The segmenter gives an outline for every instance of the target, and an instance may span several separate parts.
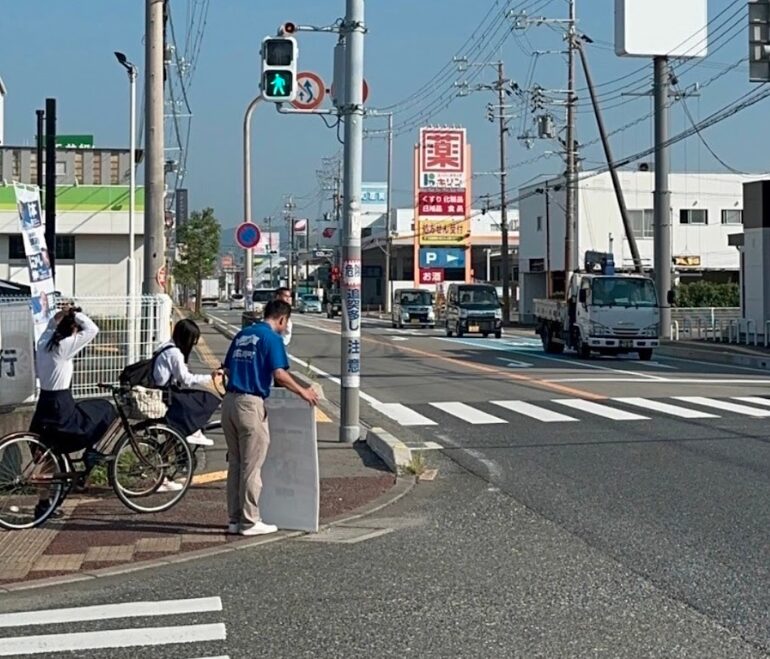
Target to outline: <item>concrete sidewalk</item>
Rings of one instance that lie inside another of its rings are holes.
[[[0,590],[13,590],[69,580],[109,575],[222,551],[232,548],[269,542],[297,534],[281,533],[261,538],[246,539],[225,534],[227,519],[225,498],[226,450],[223,434],[219,431],[210,434],[215,446],[198,450],[199,462],[194,484],[180,503],[166,513],[141,515],[125,509],[108,487],[91,487],[85,495],[69,497],[65,503],[63,518],[44,524],[41,528],[14,532],[0,531]],[[322,525],[366,509],[367,505],[383,504],[402,493],[408,483],[403,481],[391,492],[397,478],[363,442],[348,446],[337,442],[338,426],[332,407],[325,411],[319,408],[317,415],[318,446],[320,473],[320,514]],[[229,341],[211,326],[202,326],[202,340],[190,362],[191,370],[204,372],[217,366]]]
[[[655,353],[674,358],[688,360],[695,360],[726,365],[762,370],[770,370],[770,349],[760,346],[732,344],[701,340],[684,340],[680,341],[664,341]]]

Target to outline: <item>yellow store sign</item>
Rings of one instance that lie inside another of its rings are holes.
[[[466,245],[470,236],[470,230],[469,221],[464,218],[420,218],[419,223],[419,241],[420,245]]]

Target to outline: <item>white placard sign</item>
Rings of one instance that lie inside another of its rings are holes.
[[[261,516],[266,523],[275,524],[282,530],[317,532],[319,525],[320,489],[315,410],[297,396],[285,389],[273,388],[266,404],[270,431],[270,444],[262,472],[263,487],[259,503]]]

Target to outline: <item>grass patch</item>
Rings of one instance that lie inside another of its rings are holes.
[[[406,468],[407,473],[411,474],[417,477],[419,477],[425,473],[428,468],[427,460],[425,458],[423,452],[412,452],[411,459]]]

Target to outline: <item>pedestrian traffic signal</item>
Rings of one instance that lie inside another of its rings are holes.
[[[279,37],[267,37],[263,39],[261,52],[262,60],[262,72],[261,87],[262,95],[265,100],[276,102],[289,102],[295,100],[297,92],[296,83],[297,54],[298,50],[297,43],[293,37],[283,36]]]

